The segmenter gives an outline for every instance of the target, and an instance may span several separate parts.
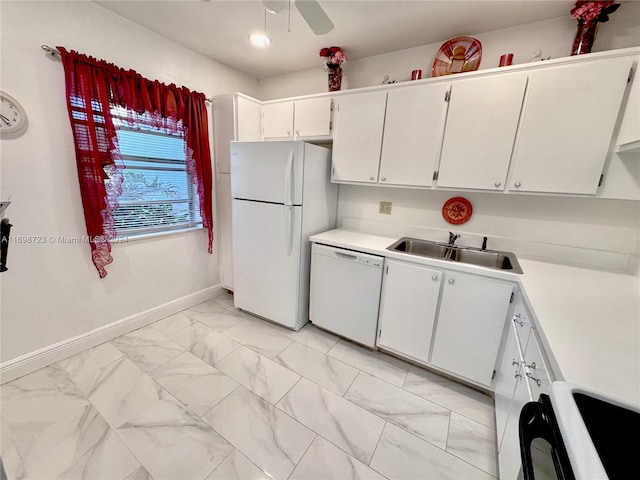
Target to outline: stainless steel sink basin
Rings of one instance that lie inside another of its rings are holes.
[[[386,249],[393,251],[404,252],[432,258],[444,258],[449,250],[448,246],[432,242],[423,240],[404,237]]]
[[[475,265],[500,270],[508,271],[514,273],[522,274],[523,272],[516,258],[515,254],[509,252],[505,252],[489,250],[483,250],[471,247],[451,245],[419,239],[404,237],[387,247],[387,250],[421,256],[431,258]]]

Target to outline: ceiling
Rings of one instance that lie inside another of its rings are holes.
[[[278,14],[266,14],[266,31],[273,41],[269,47],[261,49],[249,44],[248,33],[265,31],[265,11],[260,0],[222,0],[127,1],[111,0],[107,1],[95,1],[98,5],[208,57],[260,79],[320,66],[319,50],[324,47],[340,45],[351,60],[433,43],[443,42],[456,36],[477,34],[522,24],[568,15],[575,2],[555,0],[515,0],[505,1],[483,0],[319,0],[320,4],[335,25],[333,31],[321,36],[315,36],[295,7],[291,8],[289,29],[289,16],[286,10]]]

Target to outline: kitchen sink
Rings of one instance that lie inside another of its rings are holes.
[[[444,258],[449,250],[448,246],[428,241],[417,239],[408,238],[404,237],[399,240],[389,247],[386,250],[409,253],[416,255],[439,259]]]
[[[508,271],[515,273],[522,274],[523,272],[516,258],[515,254],[509,252],[505,252],[489,250],[484,250],[471,247],[451,245],[426,240],[404,237],[387,247],[387,250],[421,256],[431,258],[475,265],[500,270]]]

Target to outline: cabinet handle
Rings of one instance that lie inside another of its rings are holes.
[[[530,363],[532,364],[525,364],[526,367],[536,370],[534,369],[537,369],[537,364],[534,362]]]
[[[522,183],[521,185],[521,182],[518,181],[514,183],[514,187],[517,188],[521,187]]]
[[[438,280],[438,276],[437,275],[433,275],[432,278],[433,281],[437,281]]]
[[[287,136],[291,136],[291,130],[287,130]]]
[[[512,320],[520,326],[522,327],[524,326],[524,322],[525,321],[521,320],[521,314],[515,314]]]
[[[295,135],[298,136],[300,135],[299,130],[296,129],[295,131]]]
[[[382,182],[386,181],[386,177],[381,177],[381,181],[384,181]]]
[[[496,181],[494,184],[495,187],[497,188],[501,186],[501,182],[500,181]]]
[[[374,176],[370,176],[369,178],[372,182],[374,180]]]
[[[530,379],[535,382],[537,386],[541,386],[541,380],[537,378],[533,377],[533,376],[530,372],[526,372],[526,376]]]
[[[456,281],[452,278],[451,277],[448,281],[449,284],[453,285],[455,282]]]

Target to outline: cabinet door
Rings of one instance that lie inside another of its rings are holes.
[[[219,174],[217,177],[217,188],[216,197],[218,214],[217,218],[218,238],[217,237],[221,282],[221,286],[232,291],[234,286],[233,269],[232,234],[231,207],[231,195],[230,174]]]
[[[387,260],[383,282],[378,345],[385,347],[399,354],[408,356],[423,362],[427,361],[431,343],[434,323],[442,279],[442,272],[421,266],[393,260]]]
[[[434,365],[486,386],[490,387],[513,289],[511,284],[469,274],[447,272],[442,294],[431,361]]]
[[[296,138],[300,137],[304,138],[323,137],[329,137],[331,133],[331,103],[332,99],[329,97],[308,99],[295,102],[294,121],[294,133]]]
[[[294,135],[293,134],[294,104],[293,101],[262,105],[262,115],[263,139],[290,138]]]
[[[531,73],[514,158],[514,168],[510,183],[511,191],[587,194],[595,194],[603,168],[627,83],[632,61],[629,57],[599,60],[538,70]]]
[[[239,141],[258,141],[262,140],[261,131],[261,104],[239,96],[237,99],[237,130],[236,139]]]
[[[348,95],[336,98],[335,125],[333,135],[333,157],[332,182],[354,182],[377,183],[383,131],[387,92],[380,91],[367,93]]]
[[[447,109],[445,98],[449,85],[429,85],[393,90],[388,93],[384,129],[380,173],[380,182],[394,185],[431,186],[442,139]]]
[[[469,188],[491,190],[503,190],[505,185],[527,80],[527,73],[514,73],[457,81],[452,84],[449,109],[443,143],[437,183],[441,187]]]
[[[494,393],[495,401],[496,429],[498,447],[500,447],[516,386],[518,372],[521,367],[521,359],[522,355],[517,337],[516,324],[511,320],[506,323],[507,332],[508,332],[502,357],[497,370],[495,389]]]
[[[233,96],[216,98],[213,103],[213,122],[214,154],[217,173],[230,173],[230,141],[235,140],[236,136],[235,108],[234,106],[235,100]]]
[[[521,463],[519,433],[519,418],[522,407],[527,403],[533,400],[527,387],[527,383],[524,379],[521,372],[517,372],[517,383],[510,409],[502,442],[499,448],[498,460],[499,466],[499,478],[513,480],[521,478]]]

